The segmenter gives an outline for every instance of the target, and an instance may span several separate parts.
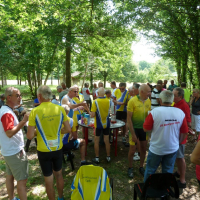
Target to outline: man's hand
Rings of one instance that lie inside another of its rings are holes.
[[[87,106],[87,103],[86,102],[82,102],[81,104],[80,102],[80,106]]]
[[[135,132],[130,134],[132,134],[132,142],[138,143],[137,142],[137,136],[136,138]]]
[[[115,105],[117,105],[117,101],[113,99],[114,106]]]
[[[26,123],[28,121],[29,115],[31,113],[27,113],[25,114],[24,115],[24,116],[22,120],[23,121]]]
[[[118,105],[124,105],[126,103],[122,102],[117,102]]]

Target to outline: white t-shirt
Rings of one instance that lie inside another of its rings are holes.
[[[89,94],[88,95],[86,91],[90,92],[88,88],[83,88],[82,91],[83,97],[84,95],[84,100],[89,100],[90,99],[90,95]]]
[[[0,140],[1,152],[3,156],[10,156],[16,154],[21,151],[24,147],[24,141],[23,134],[21,129],[14,135],[10,138],[7,136],[4,130],[3,124],[2,123],[2,119],[1,119],[4,114],[9,114],[9,117],[14,118],[14,126],[16,126],[19,122],[15,114],[12,110],[12,109],[7,106],[2,106],[0,110]]]
[[[151,108],[152,110],[157,107],[159,107],[159,105],[157,101],[158,98],[159,100],[160,92],[157,92],[159,91],[155,88],[154,88],[151,94]]]
[[[173,153],[177,151],[179,147],[179,134],[182,133],[187,133],[188,131],[187,123],[184,112],[178,108],[173,107],[169,107],[161,106],[152,110],[148,116],[147,117],[143,125],[143,127],[147,130],[152,130],[150,145],[149,150],[153,153],[157,155],[165,155]]]

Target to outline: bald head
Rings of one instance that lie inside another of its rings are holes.
[[[98,90],[98,95],[99,97],[103,97],[105,94],[105,89],[102,87],[101,86]]]
[[[142,84],[139,89],[139,95],[141,99],[142,100],[146,100],[148,97],[149,99],[149,97],[151,94],[151,88],[146,84]]]

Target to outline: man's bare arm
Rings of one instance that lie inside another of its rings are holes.
[[[14,129],[8,130],[5,132],[8,137],[10,138],[14,135],[25,125],[28,120],[29,114],[25,114],[22,120],[23,121],[18,122],[20,123],[18,124],[14,127],[12,128]]]
[[[64,122],[63,123],[64,126],[61,130],[61,134],[71,133],[71,128],[69,122],[70,121],[66,121]]]
[[[90,113],[91,118],[95,117],[95,112],[91,112],[91,115]]]
[[[71,104],[68,99],[69,98],[65,97],[62,99],[61,105],[65,104],[69,106],[71,110],[72,109],[76,108],[80,106],[84,106],[84,107],[88,104],[83,102],[82,102],[78,104]]]
[[[152,130],[153,129],[149,130],[146,130],[148,129],[143,128],[144,132],[151,132]]]
[[[181,144],[187,136],[188,133],[181,133],[179,137],[179,144]]]
[[[27,136],[27,140],[28,138],[30,140],[36,136],[36,131],[35,126],[28,126]]]
[[[137,138],[135,134],[134,128],[132,122],[132,117],[133,113],[129,111],[127,111],[127,121],[129,129],[132,135],[132,141],[137,142]]]

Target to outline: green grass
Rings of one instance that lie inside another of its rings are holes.
[[[4,160],[0,160],[0,173],[4,172],[6,168],[5,165],[5,161]]]

